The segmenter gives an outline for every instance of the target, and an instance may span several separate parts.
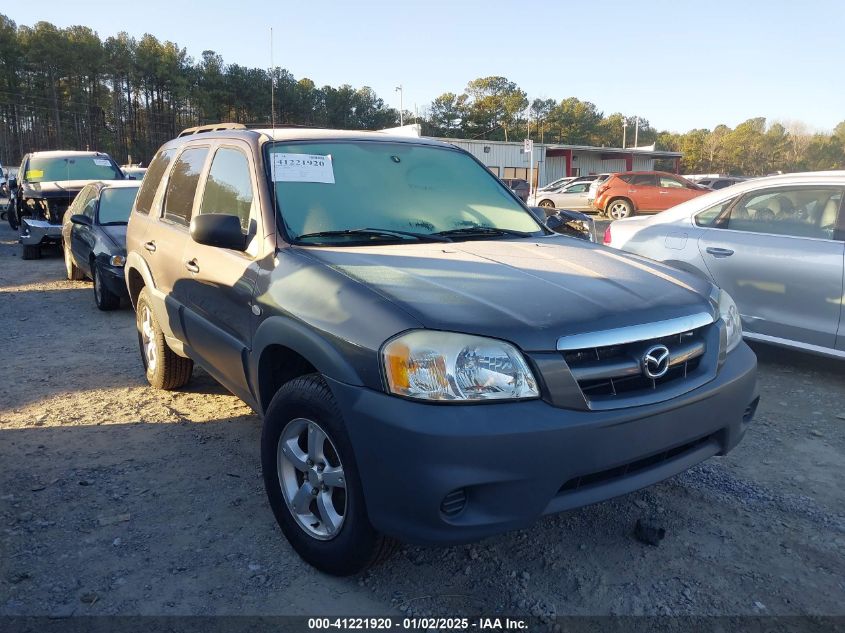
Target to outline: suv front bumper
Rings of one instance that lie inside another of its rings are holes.
[[[37,220],[29,218],[22,218],[21,221],[19,242],[24,245],[38,245],[47,242],[60,242],[62,238],[62,224],[52,224],[43,220]]]
[[[664,480],[714,455],[724,455],[740,442],[757,404],[756,357],[744,343],[731,353],[715,379],[673,400],[650,405],[604,411],[576,411],[554,407],[541,400],[512,403],[461,405],[424,404],[372,390],[327,380],[343,412],[361,476],[369,518],[378,530],[409,542],[439,544],[468,542],[501,532],[526,527],[540,517],[616,497]]]

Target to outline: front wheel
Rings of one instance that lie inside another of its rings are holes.
[[[92,263],[92,268],[93,286],[95,302],[98,308],[103,311],[109,311],[117,309],[120,305],[120,297],[109,290],[103,282],[102,274],[98,269],[96,263]]]
[[[261,440],[262,469],[268,500],[280,528],[298,555],[309,564],[326,573],[341,576],[355,574],[388,557],[395,549],[395,541],[378,533],[370,524],[356,462],[339,407],[323,378],[316,373],[297,378],[282,386],[271,402],[265,416]]]
[[[169,390],[175,389],[185,385],[190,379],[193,368],[193,360],[178,355],[169,348],[155,316],[147,288],[142,288],[137,300],[136,322],[140,349],[147,379],[151,386],[158,389]]]
[[[633,214],[633,206],[629,201],[622,199],[618,199],[612,201],[607,207],[606,212],[609,218],[613,220],[623,219],[629,217]]]
[[[555,207],[554,203],[550,200],[546,199],[540,202],[538,206],[540,207],[547,208],[555,208]]]
[[[7,208],[6,218],[12,230],[18,230],[19,226],[19,221],[15,203],[10,201]]]
[[[33,260],[41,258],[41,247],[39,243],[35,245],[22,245],[22,260]]]

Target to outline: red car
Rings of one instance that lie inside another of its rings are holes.
[[[639,171],[637,172],[624,172],[614,174],[598,187],[593,205],[600,212],[604,212],[611,219],[623,219],[636,213],[659,212],[708,192],[708,189],[699,186],[677,175],[665,172],[651,171]]]

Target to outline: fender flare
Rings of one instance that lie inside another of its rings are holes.
[[[129,278],[130,272],[135,271],[139,273],[143,280],[144,286],[156,291],[156,285],[151,271],[146,261],[136,252],[128,252],[124,270],[124,276],[127,287],[131,292],[131,286],[129,282]],[[135,307],[133,298],[133,308]]]
[[[272,345],[282,346],[300,355],[322,374],[337,381],[353,385],[364,385],[358,373],[348,360],[323,337],[294,318],[285,316],[271,316],[264,320],[255,331],[251,353],[249,359],[249,372],[252,377],[258,401],[263,402],[263,396],[260,392],[260,361],[265,350]]]

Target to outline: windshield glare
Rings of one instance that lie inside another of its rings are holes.
[[[131,209],[138,191],[138,187],[105,188],[101,193],[98,212],[98,220],[100,225],[113,224],[127,224]]]
[[[475,227],[485,227],[534,233],[542,230],[536,221],[488,171],[462,152],[436,147],[406,143],[332,141],[323,143],[271,143],[267,148],[271,182],[275,184],[277,210],[293,239],[306,234],[362,228],[375,228],[428,234]],[[320,237],[319,242],[362,241],[359,236]]]
[[[84,180],[108,180],[123,179],[122,174],[107,156],[72,156],[70,157],[54,157],[44,158],[34,157],[29,159],[26,170],[25,181],[33,183],[55,181]]]

